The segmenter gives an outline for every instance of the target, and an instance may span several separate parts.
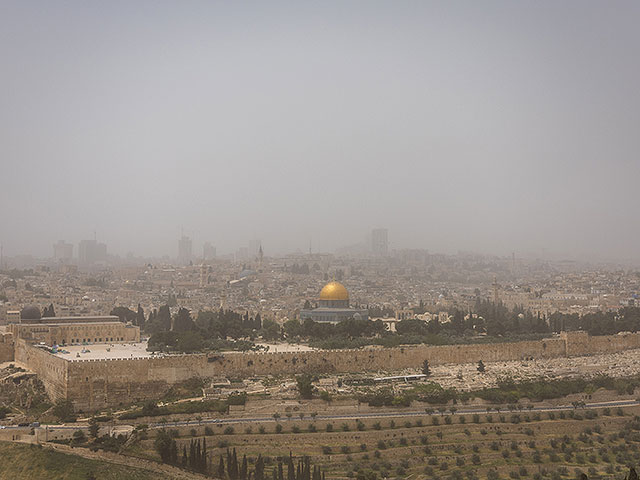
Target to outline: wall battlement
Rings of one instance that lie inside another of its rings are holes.
[[[431,346],[425,345],[385,348],[288,352],[228,352],[216,354],[194,354],[114,359],[96,359],[66,360],[50,354],[21,340],[16,342],[16,359],[37,373],[45,385],[47,392],[54,400],[70,399],[78,410],[88,411],[156,398],[164,394],[172,385],[193,377],[208,378],[225,376],[244,377],[274,374],[382,372],[413,368],[418,370],[426,359],[432,365],[470,363],[482,360],[486,362],[579,356],[640,348],[640,332],[607,336],[591,337],[585,332],[564,332],[557,336],[537,341],[506,343]]]

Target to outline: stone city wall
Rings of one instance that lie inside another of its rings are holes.
[[[431,365],[516,360],[532,358],[552,358],[610,352],[640,347],[640,333],[602,337],[590,337],[582,332],[567,332],[556,337],[537,341],[464,345],[430,346],[423,345],[384,349],[339,350],[267,353],[248,353],[232,352],[216,354],[176,355],[151,358],[96,360],[64,360],[33,347],[21,347],[20,360],[31,368],[31,363],[38,363],[38,373],[50,392],[70,399],[79,410],[91,410],[155,398],[166,392],[173,384],[194,377],[246,377],[256,375],[314,373],[389,372],[409,368],[419,369],[426,358]],[[36,350],[26,359],[25,354]]]
[[[15,357],[15,347],[12,333],[4,333],[0,335],[0,363],[6,362],[10,362],[14,361]]]
[[[15,361],[34,372],[43,383],[46,391],[50,398],[54,401],[63,400],[68,398],[72,400],[74,399],[67,396],[68,374],[68,370],[69,362],[42,349],[34,346],[21,339],[17,339],[15,346]]]

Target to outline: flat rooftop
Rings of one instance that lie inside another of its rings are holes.
[[[71,361],[75,361],[95,359],[117,359],[144,358],[153,356],[153,353],[147,351],[147,341],[135,343],[113,343],[66,346],[61,348],[58,352],[52,355]],[[61,350],[70,353],[62,353]]]
[[[111,322],[120,322],[119,317],[114,315],[103,315],[101,316],[76,316],[54,317],[43,317],[40,319],[35,320],[25,319],[20,322],[20,324],[30,325],[47,324],[58,324],[81,323]]]

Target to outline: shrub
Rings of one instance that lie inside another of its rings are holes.
[[[333,424],[329,423],[326,426],[326,432],[332,432],[333,430]]]
[[[213,431],[211,427],[207,426],[206,426],[204,430],[205,437],[206,436],[211,436],[213,435]]]
[[[261,425],[258,430],[260,434],[265,434],[266,430],[264,426]]]
[[[291,428],[292,433],[297,434],[301,432],[299,431],[301,431],[299,426],[295,425]]]
[[[75,422],[77,418],[76,414],[75,416],[73,405],[71,401],[66,400],[58,402],[52,410],[53,415],[57,417],[58,420],[64,423],[68,423]]]
[[[75,430],[73,434],[71,443],[74,445],[78,445],[86,442],[87,438],[85,434],[82,430]]]
[[[380,422],[375,422],[373,425],[374,430],[381,430],[382,427],[381,426]]]
[[[341,448],[341,453],[346,454],[350,453],[350,449],[349,446],[343,445]]]
[[[283,429],[282,425],[279,423],[277,423],[275,429],[275,433],[279,434],[282,433]]]
[[[379,440],[377,443],[377,448],[380,450],[384,450],[388,447],[387,446],[384,440]]]
[[[498,470],[491,469],[487,471],[487,480],[497,480],[499,479],[499,475],[497,471]]]
[[[481,461],[480,456],[476,453],[472,455],[471,460],[474,465],[480,465],[481,463]]]
[[[228,435],[230,435],[234,433],[234,428],[232,426],[228,426],[224,429],[223,434]]]
[[[332,453],[332,449],[330,446],[326,446],[326,445],[321,447],[322,451],[322,453],[326,455],[330,455]]]

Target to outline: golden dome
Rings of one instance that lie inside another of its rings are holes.
[[[349,295],[347,289],[340,282],[332,281],[323,287],[320,293],[320,300],[349,300]]]

